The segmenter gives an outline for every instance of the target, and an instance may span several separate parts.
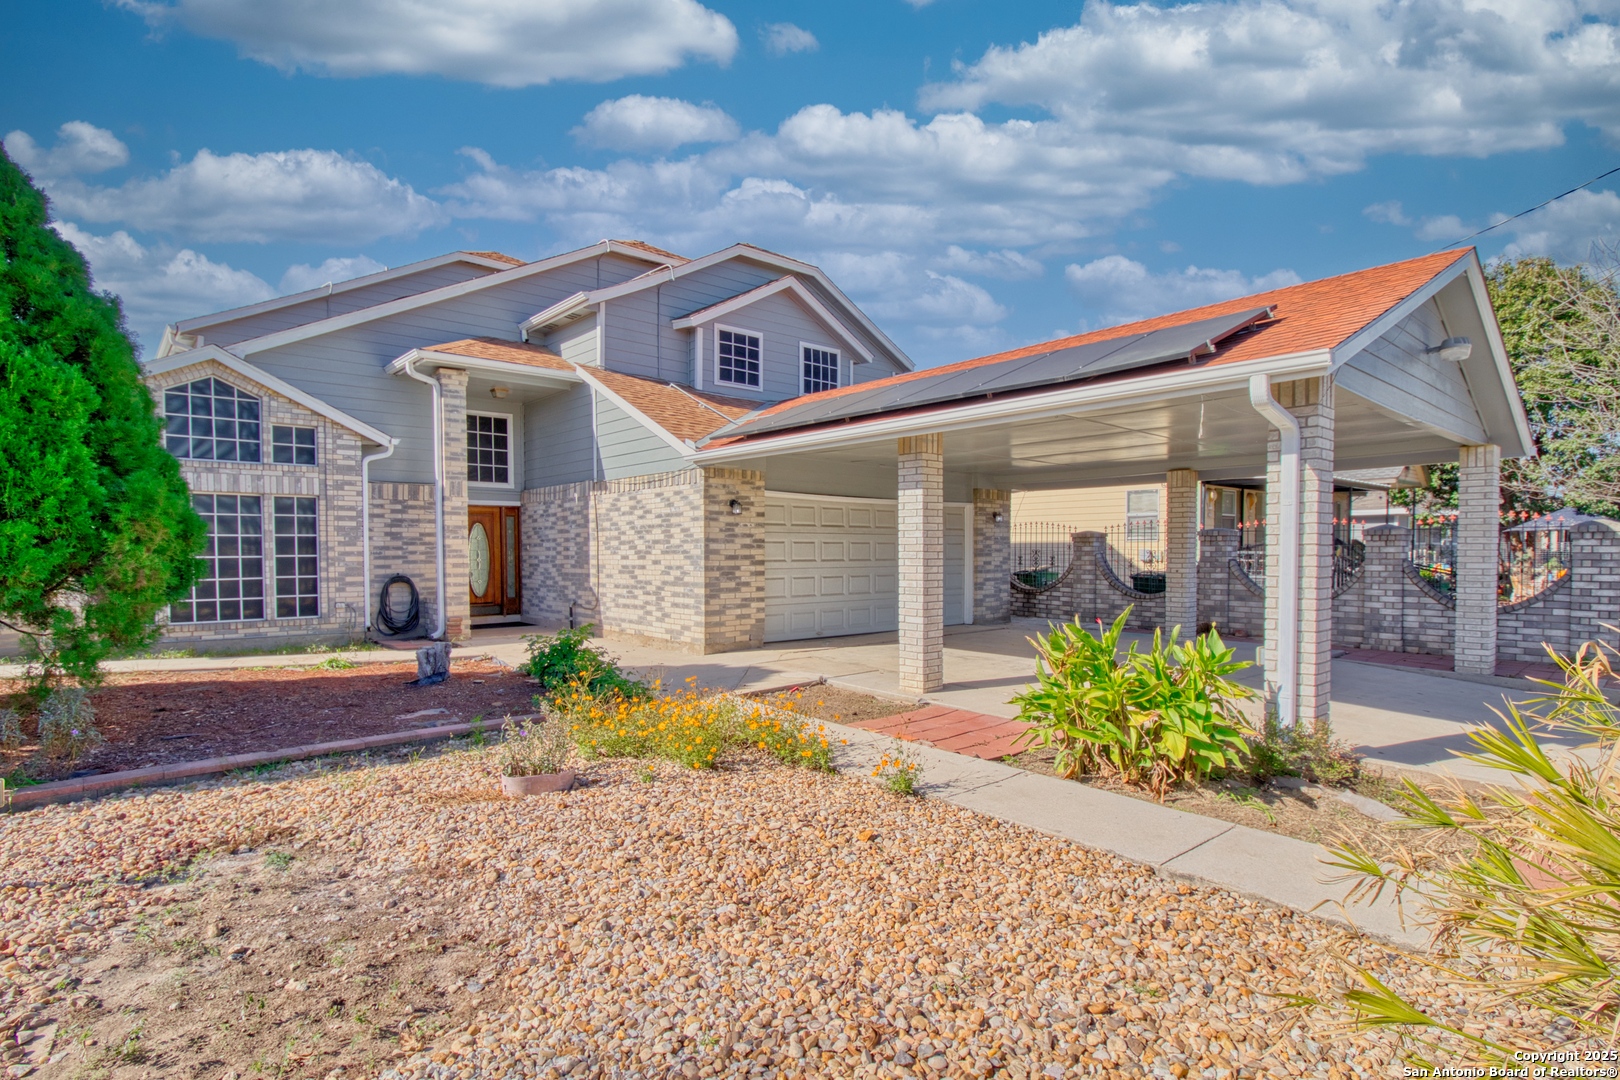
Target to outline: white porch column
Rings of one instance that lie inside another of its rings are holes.
[[[1499,475],[1500,448],[1493,444],[1460,447],[1459,456],[1459,488],[1455,561],[1455,629],[1454,670],[1460,673],[1494,675],[1497,656],[1497,608],[1500,495]]]
[[[1296,659],[1292,715],[1278,715],[1283,725],[1310,724],[1329,719],[1331,683],[1334,413],[1332,380],[1325,377],[1278,383],[1272,387],[1276,403],[1284,408],[1299,426],[1298,478],[1296,522],[1284,523],[1282,433],[1270,432],[1267,453],[1267,480],[1265,672],[1266,693],[1272,703],[1285,703],[1288,695],[1280,693],[1279,672],[1290,666],[1282,662],[1282,650],[1293,648]],[[1294,641],[1283,640],[1280,598],[1290,593],[1283,575],[1291,575],[1298,584]],[[1298,564],[1284,565],[1285,529],[1298,527]]]
[[[923,695],[943,686],[944,554],[943,435],[933,434],[898,439],[898,594],[899,680],[902,693]]]
[[[1180,626],[1184,640],[1197,633],[1199,498],[1199,478],[1196,470],[1176,469],[1167,471],[1166,554],[1166,592],[1165,629]]]

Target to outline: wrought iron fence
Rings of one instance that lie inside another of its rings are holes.
[[[1046,589],[1056,584],[1068,567],[1072,558],[1072,533],[1078,530],[1074,527],[1058,523],[1042,522],[1019,522],[1011,525],[1013,578],[1029,588]]]
[[[1263,586],[1266,571],[1265,560],[1265,524],[1260,521],[1242,523],[1240,527],[1239,546],[1231,561],[1256,585]]]
[[[1163,593],[1166,587],[1165,564],[1165,544],[1166,530],[1162,521],[1154,519],[1139,519],[1105,529],[1105,556],[1109,569],[1117,579],[1143,593]]]
[[[1569,573],[1569,533],[1567,528],[1547,523],[1542,518],[1501,529],[1498,542],[1498,603],[1511,603],[1527,600],[1550,588]],[[1408,561],[1423,580],[1445,596],[1455,596],[1456,515],[1419,518],[1413,527]]]

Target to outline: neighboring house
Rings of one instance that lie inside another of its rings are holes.
[[[1306,720],[1326,713],[1335,472],[1457,459],[1462,471],[1464,537],[1495,528],[1497,461],[1534,451],[1474,251],[1433,255],[921,371],[816,267],[743,244],[691,261],[640,243],[609,242],[520,266],[489,254],[457,254],[276,301],[177,324],[146,369],[213,537],[208,580],[170,612],[166,636],[176,643],[355,635],[375,616],[383,582],[405,573],[422,592],[425,631],[460,638],[479,620],[584,623],[697,651],[724,651],[771,641],[897,629],[902,688],[927,692],[943,680],[943,626],[1009,617],[1012,493],[1070,488],[1153,490],[1166,528],[1164,619],[1180,626],[1196,621],[1198,531],[1206,495],[1266,481],[1265,625],[1283,628],[1266,649],[1267,676],[1287,714]],[[1494,663],[1495,545],[1458,545],[1458,670]]]

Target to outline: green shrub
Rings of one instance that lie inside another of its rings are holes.
[[[7,708],[0,708],[0,750],[13,750],[22,746],[26,738],[21,725],[21,718],[19,713],[13,709]]]
[[[639,699],[648,696],[648,687],[622,673],[614,659],[599,647],[590,644],[591,623],[575,629],[560,631],[554,636],[533,636],[527,638],[529,657],[524,670],[540,682],[545,693],[552,695],[577,685],[592,695],[615,693],[626,699]]]
[[[48,757],[71,762],[77,760],[83,753],[105,741],[94,726],[95,712],[87,688],[61,687],[51,692],[39,710],[38,719],[41,750]]]
[[[1262,783],[1276,776],[1298,776],[1314,783],[1338,787],[1349,786],[1361,776],[1360,760],[1348,743],[1335,739],[1330,724],[1324,719],[1307,728],[1299,726],[1282,726],[1273,715],[1267,717],[1261,733],[1251,743],[1248,769],[1255,782]]]
[[[1472,795],[1458,786],[1442,798],[1433,797],[1411,782],[1405,783],[1405,827],[1464,837],[1471,843],[1403,852],[1393,864],[1382,862],[1356,843],[1335,848],[1333,860],[1355,884],[1348,898],[1375,897],[1388,888],[1420,897],[1444,959],[1414,958],[1431,969],[1438,985],[1437,999],[1504,1001],[1554,1014],[1594,1045],[1613,1046],[1620,956],[1620,712],[1601,689],[1614,675],[1614,649],[1589,642],[1570,660],[1548,650],[1563,671],[1564,683],[1545,682],[1555,693],[1497,712],[1505,724],[1468,733],[1476,749],[1463,757],[1497,770],[1518,782]],[[1480,1064],[1513,1063],[1512,1052],[1542,1046],[1506,1046],[1424,1012],[1421,1002],[1409,1002],[1363,970],[1364,989],[1349,992],[1327,1007],[1337,1015],[1347,1011],[1360,1026],[1392,1026],[1432,1053],[1438,1050],[1432,1036],[1444,1031],[1471,1044]],[[1533,728],[1583,743],[1583,754],[1561,768],[1550,760]],[[1520,1030],[1528,1040],[1544,1025],[1526,1023]],[[1302,997],[1301,1004],[1323,1006],[1323,1001]]]
[[[1130,785],[1144,786],[1162,798],[1175,784],[1203,779],[1215,771],[1237,767],[1247,758],[1247,726],[1235,703],[1252,692],[1226,677],[1250,664],[1236,659],[1214,631],[1185,643],[1177,642],[1178,629],[1166,640],[1156,631],[1151,652],[1138,652],[1134,641],[1122,656],[1118,644],[1130,611],[1128,607],[1107,630],[1092,634],[1076,620],[1031,639],[1038,655],[1037,684],[1012,699],[1021,708],[1019,719],[1034,725],[1026,737],[1031,745],[1057,749],[1056,769],[1068,779],[1086,772],[1113,776]]]
[[[561,771],[566,763],[570,748],[568,727],[565,722],[557,718],[544,716],[528,721],[509,721],[504,731],[504,737],[498,751],[502,776],[517,777],[547,774]]]

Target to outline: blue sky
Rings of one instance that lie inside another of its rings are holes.
[[[18,6],[0,29],[0,128],[8,151],[53,196],[62,232],[88,255],[99,284],[118,293],[148,348],[168,322],[459,248],[493,249],[530,259],[611,236],[644,239],[694,256],[742,239],[819,263],[924,366],[1424,253],[1620,164],[1620,3],[1615,0],[1233,0],[1205,5],[883,0],[758,3],[682,0],[59,0]],[[1618,176],[1482,238],[1482,254],[1584,259],[1594,240],[1620,241]]]

